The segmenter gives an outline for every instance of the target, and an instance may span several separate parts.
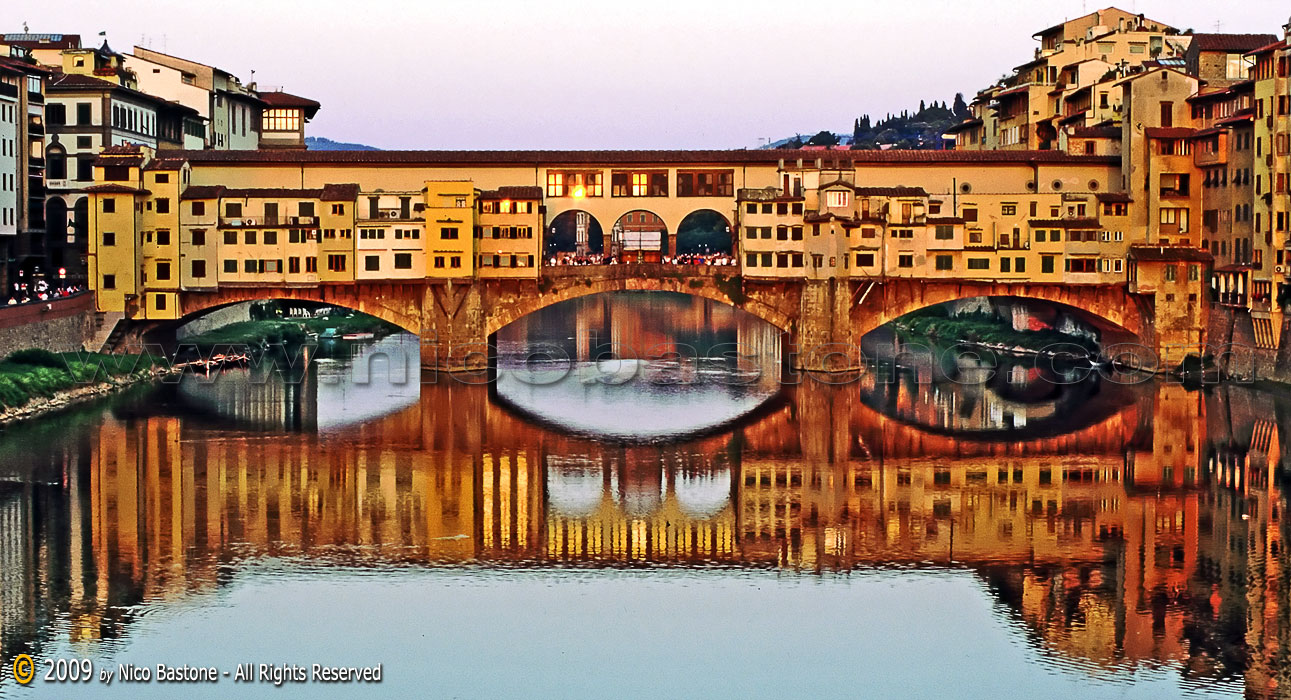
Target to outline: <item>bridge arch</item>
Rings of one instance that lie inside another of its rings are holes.
[[[741,291],[740,280],[735,268],[701,266],[691,266],[681,273],[675,267],[656,264],[630,264],[547,268],[544,273],[549,283],[539,294],[510,295],[505,303],[486,303],[487,314],[485,322],[486,333],[490,336],[509,324],[543,308],[560,302],[601,293],[621,291],[660,291],[681,293],[708,299],[743,310],[785,332],[794,328],[798,301],[787,299],[782,295],[747,296]]]
[[[310,288],[288,287],[247,287],[221,288],[219,292],[209,293],[186,292],[179,295],[180,303],[178,318],[165,323],[178,326],[196,319],[208,313],[237,303],[259,301],[297,301],[344,308],[370,315],[393,324],[410,333],[421,334],[421,304],[425,286],[418,284],[365,284],[329,286]]]
[[[1102,344],[1138,342],[1153,348],[1155,339],[1152,326],[1153,310],[1148,300],[1129,293],[1123,285],[1081,285],[971,282],[914,280],[891,280],[883,284],[862,284],[857,291],[858,302],[852,311],[853,330],[857,338],[885,324],[913,312],[940,304],[980,297],[1041,301],[1058,306],[1098,330]]]
[[[587,211],[579,209],[568,209],[552,218],[544,232],[543,247],[544,256],[549,257],[564,253],[601,253],[604,249],[604,232],[601,224],[594,215]]]
[[[734,229],[728,217],[713,209],[698,209],[686,215],[677,226],[674,238],[675,243],[673,253],[678,255],[695,254],[711,254],[724,253],[729,255],[734,253]]]
[[[638,208],[627,211],[620,215],[613,225],[610,237],[614,251],[623,259],[651,263],[659,262],[662,256],[671,254],[669,235],[670,231],[663,217],[651,210]]]

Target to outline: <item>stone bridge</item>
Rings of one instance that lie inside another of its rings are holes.
[[[810,280],[806,279],[758,280],[741,276],[739,267],[653,264],[546,266],[539,278],[397,283],[351,283],[311,287],[223,286],[216,292],[184,292],[179,296],[184,319],[237,302],[275,299],[309,301],[350,308],[388,321],[423,338],[423,365],[444,370],[482,369],[487,364],[490,337],[504,326],[547,306],[579,297],[613,291],[657,291],[682,293],[707,298],[747,311],[784,332],[791,366],[814,371],[847,371],[860,366],[859,341],[864,334],[903,315],[935,304],[975,297],[1007,297],[1038,300],[1060,305],[1100,329],[1104,343],[1137,341],[1152,349],[1156,343],[1152,297],[1130,294],[1124,285],[1073,285],[895,278]]]

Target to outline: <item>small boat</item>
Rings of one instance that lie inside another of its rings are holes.
[[[336,328],[326,328],[322,333],[317,336],[320,341],[333,341],[339,339],[340,336]]]
[[[360,340],[369,340],[375,338],[375,334],[371,332],[364,332],[360,333],[348,333],[341,336],[343,340],[351,341]]]

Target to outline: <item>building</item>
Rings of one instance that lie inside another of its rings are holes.
[[[44,106],[48,72],[37,65],[28,51],[20,47],[11,47],[0,58],[0,289],[5,300],[13,293],[13,284],[26,282],[45,271],[41,268],[45,223],[45,156],[44,143],[45,129]]]
[[[140,91],[193,108],[205,120],[204,147],[214,149],[254,149],[260,147],[260,133],[264,104],[255,94],[254,85],[244,85],[240,79],[224,70],[197,62],[169,55],[135,45],[132,55],[125,57],[125,65],[136,74]]]
[[[305,149],[305,126],[316,114],[321,107],[317,101],[280,91],[267,91],[259,93],[259,98],[263,105],[260,134],[260,148],[271,149]]]

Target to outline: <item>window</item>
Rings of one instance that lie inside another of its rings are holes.
[[[1175,265],[1169,265],[1164,267],[1164,277],[1165,281],[1173,282],[1176,281],[1177,270]]]
[[[1065,268],[1067,272],[1074,273],[1093,273],[1097,272],[1097,258],[1070,258],[1065,261]]]
[[[937,255],[935,258],[935,269],[943,271],[953,269],[953,257],[950,255]]]
[[[1052,274],[1055,270],[1055,256],[1049,255],[1041,256],[1041,274]]]
[[[440,231],[441,239],[444,240],[454,240],[458,239],[458,229],[455,227],[441,227]]]
[[[331,214],[336,215],[343,215],[345,212],[345,204],[335,203],[331,205]]]
[[[263,111],[262,122],[262,128],[266,131],[299,131],[301,127],[301,110],[295,109],[272,109]]]
[[[193,260],[191,263],[191,276],[196,279],[202,279],[206,277],[206,260]]]
[[[156,232],[156,243],[160,246],[168,246],[171,242],[171,238],[170,231],[166,229],[158,229]]]
[[[971,258],[967,260],[967,269],[972,270],[990,270],[990,258]]]
[[[1026,260],[1024,257],[1016,257],[1014,267],[1015,272],[1021,273],[1025,273],[1026,264],[1025,266]]]
[[[978,221],[978,211],[976,207],[965,207],[963,210],[963,217],[966,222],[974,222]]]
[[[1169,101],[1162,101],[1160,104],[1160,127],[1173,127],[1173,102]]]
[[[223,269],[224,273],[232,274],[237,272],[237,265],[236,260],[227,259],[223,261]]]
[[[244,240],[245,244],[250,245],[256,244],[257,240],[257,233],[253,229],[248,231],[244,232]]]
[[[850,192],[843,190],[831,190],[826,193],[827,199],[827,206],[831,208],[844,208],[849,206],[850,200]]]
[[[114,290],[116,287],[115,275],[111,274],[105,274],[102,278],[102,288],[106,290]]]
[[[102,201],[102,211],[105,213],[116,213],[116,202],[115,198],[109,197],[105,197]]]
[[[733,195],[733,170],[707,171],[677,171],[677,197],[718,196],[728,197]]]
[[[874,265],[874,254],[870,253],[856,253],[856,265],[859,267],[868,267]]]
[[[668,195],[668,172],[654,171],[619,171],[611,173],[611,194],[615,197],[662,197]]]
[[[82,102],[76,104],[77,120],[77,125],[83,126],[92,125],[92,103],[86,102]]]
[[[1000,260],[1000,272],[1005,273],[1011,272],[1011,259],[1003,256]]]
[[[404,270],[412,269],[412,254],[408,253],[396,253],[394,257],[394,265],[395,269]]]
[[[45,106],[46,120],[47,124],[54,126],[66,125],[66,108],[65,104],[51,103]]]
[[[343,254],[332,254],[327,256],[327,268],[329,272],[346,272],[346,256]]]
[[[952,225],[937,225],[935,228],[934,236],[936,240],[953,240],[954,228]]]
[[[114,232],[102,232],[102,246],[115,246],[116,241]]]
[[[154,182],[160,184],[164,184],[169,183],[169,173],[157,173],[154,177]]]
[[[380,261],[379,256],[373,255],[365,256],[365,271],[371,272],[380,270]]]
[[[758,255],[759,254],[753,253],[746,254],[746,258],[745,267],[757,267]]]
[[[912,268],[914,256],[911,254],[900,254],[898,257],[898,268]]]
[[[225,204],[225,216],[229,218],[237,218],[242,216],[242,203],[234,203],[230,202]]]
[[[1001,207],[1001,216],[1016,216],[1016,204],[1009,203],[1011,204],[1003,204]]]
[[[193,216],[205,216],[205,202],[199,201],[191,202],[191,212]]]
[[[165,310],[167,307],[166,294],[156,294],[154,298],[155,302],[155,308],[158,310]]]
[[[223,241],[225,245],[236,245],[237,241],[237,235],[235,231],[230,231],[226,230],[223,234]]]

